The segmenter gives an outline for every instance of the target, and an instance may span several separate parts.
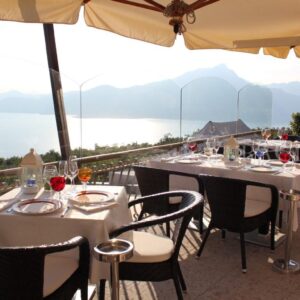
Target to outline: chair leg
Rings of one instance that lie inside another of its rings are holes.
[[[183,292],[186,292],[187,290],[187,288],[185,282],[180,266],[178,262],[177,263],[177,269],[180,282],[181,287]]]
[[[88,300],[88,282],[86,282],[83,284],[82,285],[80,289],[81,296],[81,300]]]
[[[183,297],[181,288],[180,281],[178,277],[179,276],[177,272],[177,275],[175,272],[173,279],[174,284],[175,286],[177,297],[178,300],[183,300]]]
[[[199,225],[199,232],[201,236],[203,233],[203,219],[204,211],[204,207],[202,204],[199,210],[199,221],[198,219]]]
[[[242,268],[242,272],[245,273],[247,272],[246,261],[246,251],[245,247],[244,232],[241,232],[240,235],[240,240],[241,252]]]
[[[270,246],[271,250],[275,250],[275,220],[272,220],[271,223],[270,241]]]
[[[281,210],[279,210],[278,223],[279,228],[281,229],[282,228],[283,216],[283,211]]]
[[[226,235],[226,231],[223,229],[222,228],[221,233],[222,239],[225,239]]]
[[[211,226],[209,224],[209,227],[208,227],[203,239],[203,240],[197,253],[196,257],[199,258],[204,248],[206,242],[211,230]]]
[[[98,298],[100,300],[104,300],[105,298],[105,287],[106,281],[105,279],[101,279],[100,281],[99,288],[99,289],[98,293],[99,291]]]

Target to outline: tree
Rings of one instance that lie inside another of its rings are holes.
[[[291,120],[290,125],[292,132],[293,135],[297,135],[300,136],[300,112],[294,112],[296,113],[292,113],[291,118],[292,116],[292,122]]]

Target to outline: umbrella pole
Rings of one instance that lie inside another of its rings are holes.
[[[53,24],[43,24],[45,41],[46,47],[48,64],[50,76],[51,85],[54,107],[57,128],[60,147],[62,159],[67,159],[70,154],[70,144],[64,104],[62,87],[60,74],[55,41],[54,29]]]

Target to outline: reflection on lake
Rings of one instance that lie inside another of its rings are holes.
[[[146,142],[151,143],[156,143],[166,134],[170,133],[174,137],[179,136],[180,129],[179,120],[167,119],[110,119],[88,118],[82,120],[82,144],[83,148],[94,149],[95,144],[101,145],[126,144],[135,142],[140,143]],[[0,113],[0,125],[2,129],[0,132],[1,145],[0,150],[0,157],[8,158],[14,155],[21,156],[25,155],[32,146],[39,153],[43,154],[52,149],[59,151],[59,145],[56,127],[55,117],[52,115],[4,113]],[[72,116],[67,117],[71,147],[76,148],[80,147],[80,119]],[[182,125],[182,132],[183,136],[204,125],[205,122],[193,121],[184,121]]]

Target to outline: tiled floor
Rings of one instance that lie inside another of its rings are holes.
[[[212,233],[207,242],[206,246],[200,259],[195,260],[195,254],[201,241],[197,231],[188,230],[180,255],[182,271],[186,281],[188,289],[188,293],[184,295],[184,299],[194,300],[198,299],[211,300],[269,300],[300,300],[300,274],[280,274],[272,270],[272,261],[277,258],[283,257],[284,245],[280,245],[274,252],[267,248],[246,243],[247,261],[248,270],[246,274],[241,273],[241,265],[239,241],[235,234],[227,234],[226,239],[222,240],[219,231]],[[176,295],[173,283],[171,280],[159,283],[149,283],[121,282],[120,287],[120,299],[136,299],[153,300],[151,299],[171,300],[176,299]],[[294,236],[292,252],[292,258],[300,261],[300,233],[296,232]],[[107,284],[106,293],[106,299],[110,299],[109,289]]]

